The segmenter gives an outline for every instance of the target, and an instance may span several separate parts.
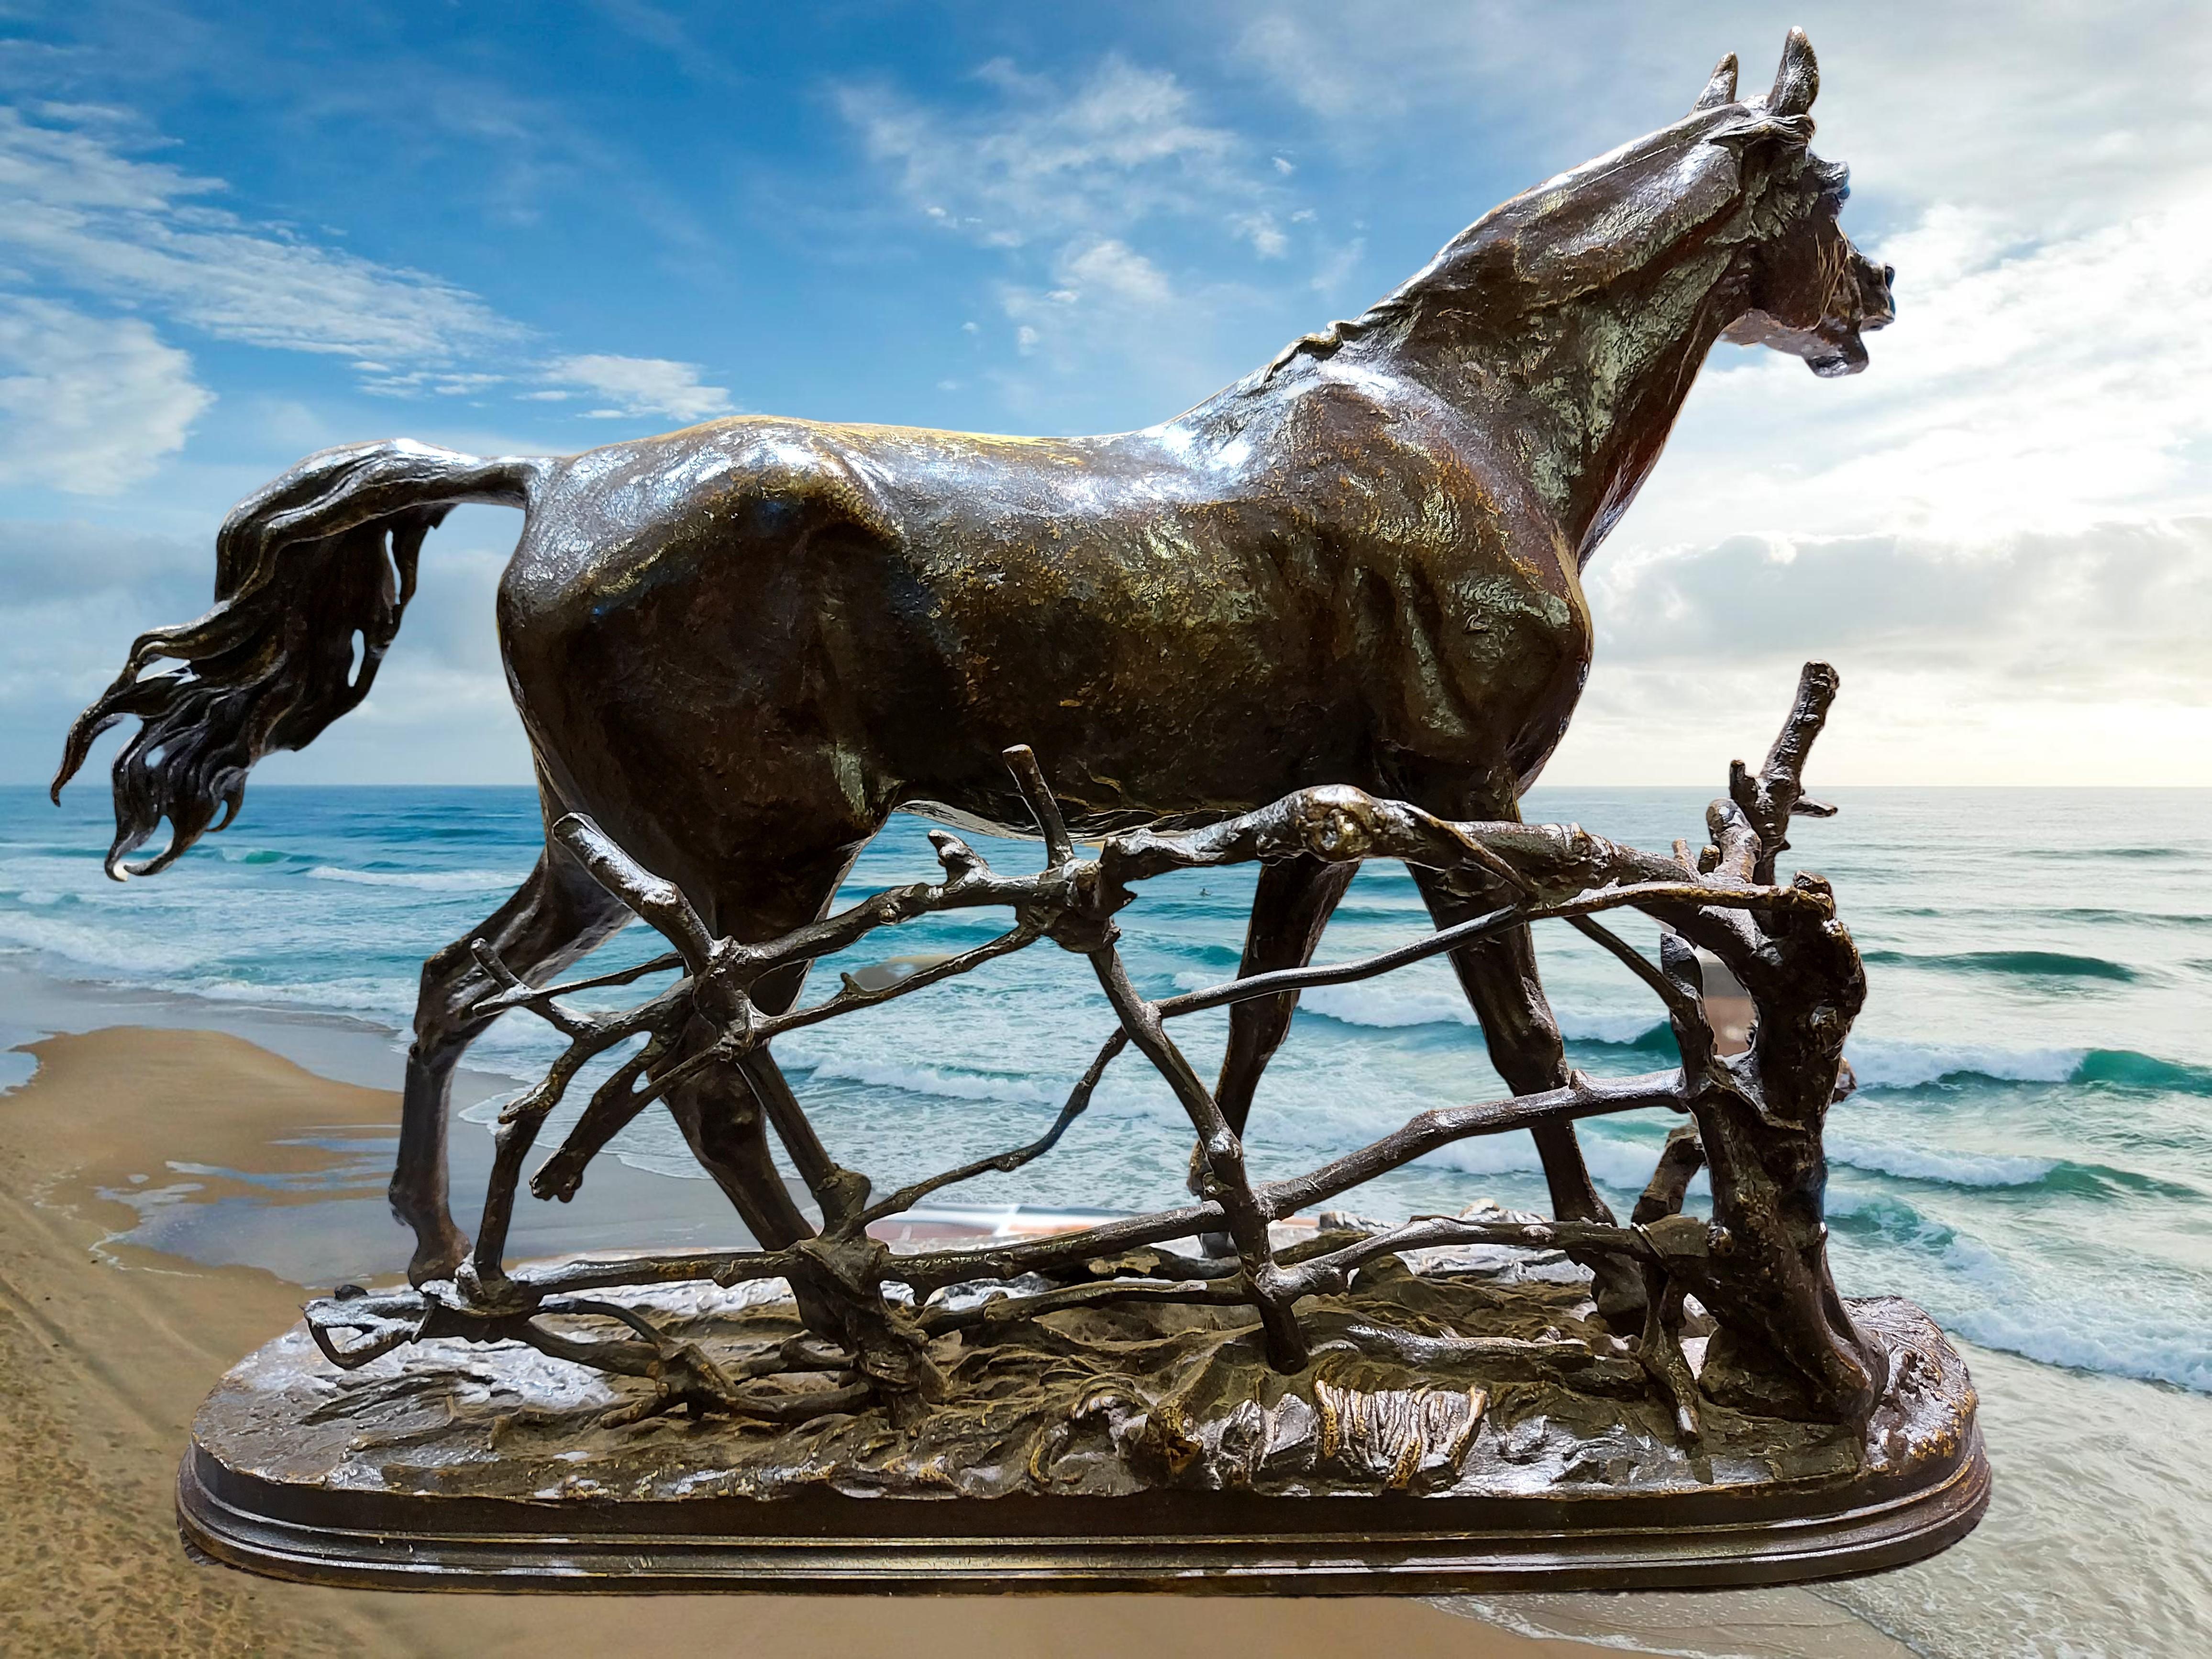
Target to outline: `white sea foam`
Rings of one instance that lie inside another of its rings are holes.
[[[1967,1188],[2002,1188],[2035,1185],[2057,1166],[2058,1159],[1918,1146],[1869,1139],[1830,1127],[1823,1139],[1830,1159],[1868,1172]]]
[[[454,1115],[463,1121],[486,1126],[495,1125],[506,1107],[528,1091],[526,1087],[519,1087],[484,1097],[457,1110]]]
[[[1502,1134],[1472,1138],[1454,1142],[1426,1154],[1422,1162],[1478,1176],[1534,1171],[1542,1167],[1531,1139],[1522,1134]]]
[[[266,1007],[295,1008],[364,1018],[398,1030],[410,1022],[416,999],[415,988],[395,980],[336,978],[307,983],[174,976],[153,982],[152,988],[171,994]]]
[[[1555,1017],[1562,1034],[1568,1040],[1623,1045],[1634,1042],[1656,1030],[1664,1030],[1665,1019],[1649,1012],[1591,1012],[1555,1008]]]
[[[66,919],[41,912],[0,909],[0,949],[12,947],[56,958],[76,966],[134,976],[149,974],[172,974],[199,965],[220,955],[220,945],[202,933],[185,936],[149,927],[104,926],[99,921]]]
[[[933,1066],[854,1058],[827,1058],[817,1060],[793,1060],[792,1069],[805,1068],[815,1081],[858,1083],[938,1097],[1033,1105],[1061,1103],[1066,1091],[1055,1085],[1018,1077],[950,1070]]]
[[[1662,1145],[1661,1141],[1640,1142],[1588,1131],[1580,1136],[1585,1164],[1597,1182],[1617,1189],[1639,1191],[1646,1186],[1655,1171]],[[1693,1180],[1688,1194],[1693,1196],[1709,1191],[1702,1171]]]
[[[399,888],[422,891],[510,890],[521,885],[529,872],[471,870],[410,872],[364,871],[334,866],[315,866],[305,872],[310,878],[366,886]]]
[[[686,1147],[681,1152],[638,1149],[618,1140],[609,1147],[609,1152],[625,1166],[649,1174],[670,1178],[705,1180],[712,1178]],[[635,1125],[624,1134],[634,1135]]]
[[[2074,1285],[2063,1280],[2053,1296],[2045,1275],[2013,1261],[1969,1234],[1935,1231],[1944,1241],[1939,1255],[1948,1279],[1963,1282],[1978,1293],[1951,1307],[1929,1304],[1945,1325],[1969,1340],[2044,1362],[2172,1384],[2212,1394],[2212,1346],[2201,1320],[2171,1308],[2153,1309],[2136,1297],[2082,1297]]]
[[[2212,1393],[2212,1349],[2202,1326],[2175,1319],[2160,1325],[2136,1322],[2121,1328],[2100,1318],[2084,1319],[2079,1308],[2054,1306],[2040,1301],[2024,1306],[1996,1303],[1947,1313],[1944,1326],[1968,1340],[2048,1364],[2172,1384],[2201,1393]]]

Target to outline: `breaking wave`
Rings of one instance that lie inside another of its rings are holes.
[[[1863,959],[1869,964],[1898,965],[1953,972],[2008,975],[2029,979],[2097,980],[2131,983],[2141,976],[2135,969],[2102,957],[2054,951],[2030,950],[1966,952],[1923,956],[1894,950],[1876,950],[1865,952]]]
[[[1923,1045],[1873,1041],[1852,1043],[1848,1052],[1861,1089],[1906,1090],[1937,1084],[1978,1079],[1994,1082],[2096,1085],[2212,1096],[2212,1068],[2163,1060],[2131,1050],[2057,1048],[2012,1050],[1976,1046]]]
[[[1830,1162],[1871,1173],[1963,1188],[2027,1187],[2039,1184],[2062,1164],[2059,1159],[1932,1148],[1869,1139],[1830,1127],[1824,1139]]]

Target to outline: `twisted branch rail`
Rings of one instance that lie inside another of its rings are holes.
[[[1079,857],[1034,755],[1019,746],[1006,761],[1042,832],[1046,862],[1033,876],[1003,877],[955,835],[931,833],[943,879],[888,889],[826,919],[757,945],[714,936],[676,886],[641,868],[584,817],[564,817],[553,832],[603,885],[669,939],[674,951],[615,974],[532,988],[480,941],[472,947],[490,986],[476,1012],[529,1011],[569,1040],[544,1079],[504,1109],[477,1248],[450,1301],[416,1293],[318,1302],[308,1311],[317,1340],[334,1363],[350,1366],[429,1335],[525,1341],[559,1358],[657,1382],[641,1411],[681,1406],[784,1422],[875,1402],[908,1419],[942,1389],[924,1344],[950,1331],[983,1334],[1059,1309],[1138,1301],[1250,1306],[1274,1367],[1295,1373],[1313,1358],[1296,1310],[1302,1298],[1342,1291],[1362,1264],[1398,1251],[1468,1243],[1619,1254],[1644,1274],[1648,1313],[1635,1352],[1688,1439],[1698,1436],[1698,1386],[1680,1346],[1685,1298],[1694,1293],[1744,1352],[1800,1388],[1816,1411],[1862,1419],[1881,1389],[1881,1352],[1851,1326],[1826,1266],[1820,1127],[1842,1073],[1842,1043],[1864,993],[1860,962],[1822,881],[1772,879],[1790,816],[1833,811],[1803,794],[1801,772],[1838,688],[1833,669],[1809,664],[1778,740],[1757,775],[1735,763],[1728,794],[1708,809],[1706,848],[1656,857],[1567,826],[1454,822],[1346,787],[1316,787],[1204,830],[1123,835]],[[821,1232],[785,1249],[580,1261],[509,1274],[502,1260],[522,1165],[543,1125],[590,1060],[641,1037],[529,1182],[537,1197],[572,1198],[592,1158],[640,1112],[705,1066],[751,1056],[778,1036],[916,993],[1047,939],[1088,957],[1118,1023],[1045,1133],[1029,1143],[913,1182],[871,1205],[868,1178],[831,1161],[794,1098],[767,1101],[769,1118],[824,1214]],[[1423,1112],[1382,1139],[1300,1176],[1254,1186],[1239,1138],[1167,1030],[1170,1020],[1256,997],[1368,979],[1544,919],[1566,921],[1620,960],[1662,1000],[1681,1057],[1678,1069]],[[1118,952],[1115,916],[1154,875],[1304,854],[1339,862],[1383,857],[1424,866],[1499,898],[1485,914],[1360,961],[1255,975],[1154,1001],[1137,991]],[[1629,1226],[1420,1218],[1364,1239],[1279,1255],[1268,1224],[1469,1137],[1655,1107],[1685,1114]],[[893,1255],[866,1229],[978,1174],[1013,1171],[1049,1152],[1088,1107],[1109,1066],[1133,1045],[1169,1083],[1197,1133],[1204,1167],[1200,1202],[1045,1239]],[[726,1370],[626,1308],[579,1295],[614,1286],[791,1280],[818,1333]],[[882,988],[844,984],[823,1002],[771,1016],[751,1000],[762,978],[924,915],[983,906],[1010,908],[1015,926],[988,942]],[[1746,986],[1759,1013],[1749,1053],[1722,1058],[1705,1018],[1697,957],[1686,939],[1716,953]],[[561,999],[679,966],[678,981],[635,1007],[600,1018],[574,1013]],[[956,1310],[928,1303],[948,1285],[1032,1274],[1075,1282]],[[1656,916],[1670,928],[1656,967],[1595,919],[1624,907]],[[1178,1259],[1145,1247],[1225,1231],[1235,1260]],[[586,1315],[617,1322],[629,1337],[586,1344],[542,1322]],[[1681,1217],[1682,1191],[1701,1165],[1712,1171],[1712,1221]],[[826,1373],[830,1386],[768,1391],[739,1383]],[[1436,1339],[1370,1331],[1367,1341],[1408,1352]]]

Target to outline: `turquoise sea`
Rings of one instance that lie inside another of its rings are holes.
[[[1836,819],[1799,822],[1784,865],[1828,876],[1868,963],[1871,996],[1849,1050],[1861,1087],[1831,1118],[1829,1206],[1838,1275],[1846,1293],[1900,1292],[1921,1303],[1978,1358],[2001,1492],[1990,1524],[1946,1561],[1838,1590],[1838,1597],[1923,1652],[2212,1652],[2212,794],[2191,791],[1844,790]],[[0,790],[0,963],[44,980],[129,987],[207,1010],[345,1016],[394,1034],[406,1028],[421,958],[486,916],[529,870],[540,830],[526,789],[255,787],[240,822],[158,878],[118,886],[101,876],[106,802],[96,781],[54,807],[35,789]],[[1044,945],[954,982],[783,1040],[777,1052],[835,1152],[886,1186],[1031,1138],[1048,1120],[1111,1024],[1085,963]],[[1503,1093],[1447,968],[1428,963],[1382,980],[1310,994],[1262,1088],[1249,1142],[1258,1174],[1282,1176],[1364,1143],[1424,1107]],[[1188,1135],[1164,1085],[1126,1059],[1054,1155],[1016,1176],[983,1179],[947,1198],[1127,1210],[1176,1201]],[[1123,919],[1131,968],[1154,994],[1234,976],[1252,876],[1237,871],[1164,878]],[[1576,1064],[1596,1074],[1654,1069],[1671,1053],[1655,1001],[1628,974],[1562,927],[1538,935],[1546,977]],[[1525,1136],[1462,1143],[1346,1200],[1377,1217],[1461,1207],[1479,1196],[1540,1209],[1543,1182]],[[1706,789],[1537,790],[1524,811],[1651,848],[1700,835]],[[1342,959],[1418,937],[1426,920],[1401,870],[1364,871],[1326,936],[1321,959]],[[1592,1171],[1617,1206],[1640,1190],[1668,1123],[1616,1118],[1584,1127]],[[921,823],[900,817],[861,858],[847,896],[934,872]],[[971,914],[880,935],[829,969],[981,942],[997,918]],[[472,1052],[471,1065],[524,1079],[554,1051],[546,1034],[512,1016]],[[632,1170],[678,1181],[697,1176],[665,1119],[647,1118],[613,1149]],[[1218,1054],[1221,1016],[1176,1028],[1204,1070]],[[593,965],[635,958],[659,944],[640,927],[617,939]],[[2117,1449],[2076,1469],[2074,1431],[2112,1433]],[[1018,867],[1039,856],[1033,842],[977,842],[993,861]],[[405,1237],[394,1226],[376,1268],[404,1265]],[[1990,1563],[1972,1582],[1947,1586],[1977,1552]],[[40,1023],[0,1012],[12,1042]],[[397,1087],[401,1038],[392,1036],[388,1085]],[[2114,1485],[2085,1510],[2083,1480]],[[2027,1570],[2045,1547],[2062,1565]]]

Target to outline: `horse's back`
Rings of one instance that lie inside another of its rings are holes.
[[[744,417],[571,458],[547,478],[501,592],[502,645],[533,740],[588,793],[652,787],[703,791],[702,820],[802,839],[866,836],[895,805],[924,799],[988,822],[1025,823],[997,756],[1010,743],[1035,746],[1077,820],[1093,827],[1240,810],[1312,781],[1379,783],[1394,753],[1493,791],[1536,706],[1578,684],[1587,617],[1546,587],[1542,562],[1516,556],[1516,524],[1486,472],[1421,423],[1356,390],[1327,389],[1134,434],[1041,440]]]

